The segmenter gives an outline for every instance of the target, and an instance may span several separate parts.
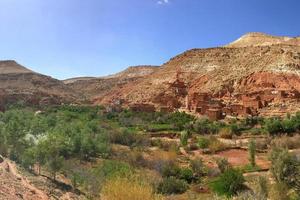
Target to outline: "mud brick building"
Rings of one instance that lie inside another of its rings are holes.
[[[207,115],[209,119],[214,120],[219,120],[224,118],[223,113],[221,109],[209,109],[206,111],[206,115]]]

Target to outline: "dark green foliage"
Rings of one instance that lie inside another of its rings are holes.
[[[184,180],[189,183],[191,183],[194,179],[193,175],[193,171],[191,169],[187,168],[183,168],[179,170],[181,171],[180,172],[178,176],[179,179]]]
[[[183,180],[189,183],[190,183],[195,180],[195,181],[199,178],[195,177],[194,178],[194,173],[192,169],[188,168],[181,168],[175,164],[173,163],[168,163],[168,164],[163,166],[162,172],[162,176],[165,177],[175,177],[175,178]]]
[[[166,179],[165,177],[161,183],[159,183],[157,190],[159,193],[166,194],[179,194],[183,193],[188,189],[188,185],[185,181],[177,179],[174,177],[167,177]]]
[[[283,128],[281,123],[279,119],[270,119],[266,120],[266,121],[264,126],[267,131],[270,135],[274,135],[279,134],[283,132]]]
[[[211,187],[213,191],[219,195],[233,196],[243,189],[245,180],[241,171],[237,170],[238,169],[228,168],[224,173],[220,175],[221,176],[211,183]]]
[[[124,127],[134,127],[143,130],[154,131],[169,130],[173,130],[182,131],[190,122],[194,121],[194,117],[183,112],[168,113],[156,112],[134,112],[127,110],[125,110],[119,113],[110,113],[105,116],[110,120],[114,120]]]
[[[208,148],[210,143],[209,139],[206,137],[200,137],[198,140],[198,144],[199,148],[204,149]]]
[[[204,119],[200,119],[196,121],[193,125],[193,128],[196,133],[201,134],[215,134],[219,131],[222,126],[221,124],[217,122],[213,122],[205,118]]]

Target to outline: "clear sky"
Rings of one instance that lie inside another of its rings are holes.
[[[124,69],[128,66],[144,64],[161,65],[172,57],[186,50],[193,48],[202,48],[218,46],[229,43],[247,32],[263,32],[276,35],[300,36],[300,0],[294,0],[0,0],[0,59],[13,59],[35,71],[61,79],[77,76],[100,76],[114,73]]]

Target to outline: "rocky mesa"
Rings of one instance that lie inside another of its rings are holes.
[[[126,107],[130,107],[136,110],[165,110],[184,109],[199,114],[207,115],[214,119],[218,119],[228,115],[254,115],[263,114],[268,115],[279,114],[294,111],[293,107],[298,104],[300,88],[300,47],[299,38],[281,37],[272,36],[261,33],[249,33],[232,43],[223,47],[210,48],[206,49],[193,49],[185,52],[171,59],[158,70],[146,77],[113,89],[104,96],[100,96],[94,100],[94,104],[121,104]]]

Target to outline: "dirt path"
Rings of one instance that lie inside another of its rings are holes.
[[[0,199],[15,200],[19,199],[30,200],[49,200],[48,196],[42,191],[37,188],[31,184],[30,183],[26,178],[19,174],[15,164],[7,159],[3,159],[3,160],[0,164],[0,177],[1,181],[0,186]]]

